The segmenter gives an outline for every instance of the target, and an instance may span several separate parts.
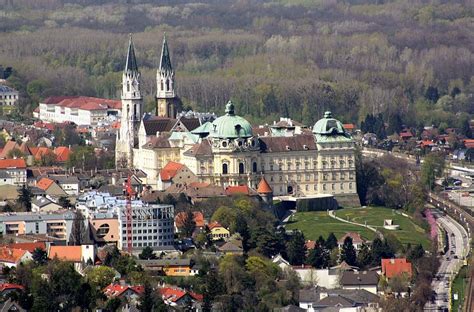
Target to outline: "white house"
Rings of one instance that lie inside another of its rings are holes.
[[[18,186],[26,184],[27,178],[26,162],[22,159],[0,159],[0,185],[18,185]]]
[[[379,276],[376,272],[372,271],[344,271],[341,276],[340,283],[343,289],[362,289],[374,294],[377,294]]]

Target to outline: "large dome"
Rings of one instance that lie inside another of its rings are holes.
[[[339,120],[332,118],[332,113],[328,111],[329,112],[325,112],[324,117],[315,123],[315,124],[313,128],[313,133],[317,134],[326,135],[345,135],[346,133],[344,128],[342,124]]]
[[[235,115],[233,102],[229,101],[226,105],[225,115],[218,118],[213,121],[210,129],[209,136],[213,138],[225,138],[229,139],[240,138],[247,138],[252,137],[252,128],[249,122],[243,118]]]

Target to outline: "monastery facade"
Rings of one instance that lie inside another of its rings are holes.
[[[229,101],[225,106],[224,114],[217,118],[208,114],[176,115],[181,103],[176,94],[174,75],[166,38],[163,42],[160,66],[157,71],[157,83],[156,116],[142,113],[143,102],[139,87],[139,73],[131,38],[123,77],[122,110],[121,130],[117,138],[116,157],[117,166],[132,166],[147,173],[147,181],[154,189],[158,188],[161,170],[168,162],[176,162],[184,164],[195,174],[199,181],[224,186],[247,185],[256,189],[263,176],[272,189],[275,196],[313,197],[334,195],[338,201],[347,204],[358,204],[356,188],[355,157],[355,144],[352,138],[345,130],[341,122],[336,119],[328,111],[311,129],[305,128],[288,133],[280,130],[261,133],[246,120],[238,115],[233,104]]]

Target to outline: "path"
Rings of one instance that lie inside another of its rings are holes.
[[[339,221],[358,226],[364,227],[372,231],[378,235],[380,239],[383,239],[383,234],[380,232],[374,227],[369,225],[363,224],[358,223],[346,220],[337,216],[336,215],[334,210],[329,210],[329,216]]]

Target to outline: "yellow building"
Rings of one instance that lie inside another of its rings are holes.
[[[213,241],[214,240],[226,239],[230,237],[230,231],[218,223],[218,222],[215,221],[207,225],[211,233],[211,237]]]

